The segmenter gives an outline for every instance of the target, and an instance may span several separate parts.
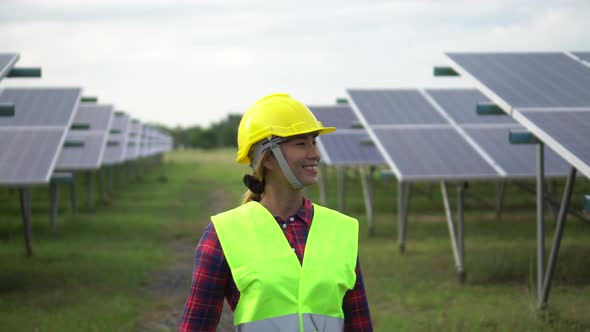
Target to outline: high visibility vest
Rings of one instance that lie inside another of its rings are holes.
[[[354,287],[356,280],[355,270],[358,250],[358,224],[357,220],[330,209],[314,204],[314,214],[307,240],[302,264],[274,218],[268,210],[258,202],[249,202],[241,206],[217,215],[211,218],[236,285],[241,295],[234,312],[234,323],[238,332],[305,332],[320,331],[324,332],[343,331],[344,315],[342,310],[343,298],[346,292]]]

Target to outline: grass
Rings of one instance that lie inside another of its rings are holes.
[[[145,171],[142,176],[118,186],[107,202],[96,201],[92,209],[83,208],[75,215],[70,212],[67,189],[62,188],[57,233],[50,232],[47,188],[36,188],[33,193],[33,258],[25,258],[17,192],[0,188],[0,331],[143,331],[146,313],[171,305],[145,291],[154,283],[154,273],[177,263],[179,257],[169,244],[179,240],[182,246],[192,246],[197,241],[210,215],[237,204],[244,188],[239,179],[247,168],[233,163],[234,150],[202,151],[184,150],[166,155],[164,166]],[[392,181],[377,182],[375,190],[375,235],[368,237],[359,178],[350,171],[347,181],[346,212],[358,218],[361,224],[360,257],[372,315],[376,331],[590,331],[590,318],[586,312],[590,303],[589,226],[570,217],[566,227],[548,308],[543,312],[536,310],[535,251],[535,197],[512,186],[507,186],[505,208],[502,220],[496,220],[493,209],[473,197],[494,198],[494,184],[473,183],[467,191],[465,240],[467,283],[458,284],[439,188],[425,184],[416,185],[410,206],[405,256],[398,254],[396,220],[396,183]],[[328,206],[337,207],[335,170],[328,169]],[[590,191],[587,180],[579,179],[573,202]],[[553,234],[548,213],[546,239],[548,249]],[[310,188],[306,193],[313,201],[319,201],[317,188]],[[84,190],[79,190],[79,205],[84,206]]]

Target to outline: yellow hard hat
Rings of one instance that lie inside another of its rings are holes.
[[[315,132],[319,134],[323,134],[335,131],[336,127],[325,127],[319,122],[311,111],[302,103],[294,99],[287,94],[279,93],[269,95],[259,100],[247,110],[243,116],[239,125],[237,138],[238,142],[237,163],[251,163],[249,153],[252,146],[256,143],[263,139],[275,136],[282,137],[287,137],[305,134]]]

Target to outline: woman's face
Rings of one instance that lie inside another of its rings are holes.
[[[286,160],[293,173],[304,187],[318,182],[318,167],[321,156],[319,151],[316,146],[316,134],[308,134],[296,137],[285,142],[280,145],[281,149]]]

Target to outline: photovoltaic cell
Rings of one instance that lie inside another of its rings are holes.
[[[70,125],[74,112],[78,105],[81,89],[77,88],[7,88],[0,91],[0,103],[15,103],[15,115],[12,117],[0,117],[0,127],[33,126],[56,126],[67,127]]]
[[[0,53],[0,81],[5,77],[12,68],[14,65],[18,60],[18,55],[16,54],[12,54]]]
[[[392,158],[402,180],[430,180],[460,179],[464,180],[473,179],[497,178],[498,174],[452,127],[446,128],[414,128],[392,129],[374,129],[375,134],[388,154]]]
[[[553,112],[545,110],[529,110],[523,111],[515,110],[514,117],[536,136],[557,152],[572,165],[578,169],[581,173],[590,179],[590,108],[582,111],[573,111],[564,109]]]
[[[473,89],[427,89],[426,91],[449,115],[454,121],[460,125],[465,124],[517,124],[509,115],[479,115],[476,111],[476,105],[481,102],[490,102],[490,100],[477,90]]]
[[[535,176],[537,171],[536,159],[537,157],[537,145],[513,144],[509,143],[509,131],[518,129],[525,130],[520,126],[517,127],[493,128],[494,127],[464,128],[467,132],[506,172],[511,177],[516,177],[529,178]],[[545,149],[545,174],[548,176],[564,176],[569,170],[570,165],[549,148]]]
[[[8,186],[15,185],[30,185],[48,183],[53,169],[53,165],[63,139],[64,129],[48,128],[35,129],[25,128],[0,128],[0,185]]]
[[[348,129],[352,128],[354,124],[357,124],[358,120],[352,111],[349,106],[341,105],[333,105],[329,106],[307,106],[322,124],[323,126],[334,127],[338,129]]]
[[[347,92],[358,109],[362,109],[364,117],[369,125],[404,124],[443,124],[447,122],[424,98],[419,91],[415,89],[405,90],[363,90],[351,89]]]
[[[590,68],[562,53],[551,53],[448,53],[447,56],[456,64],[458,71],[472,77],[481,84],[482,93],[487,91],[496,95],[501,100],[493,100],[502,107],[521,108],[546,107],[590,107],[590,95],[587,90],[590,85]]]

